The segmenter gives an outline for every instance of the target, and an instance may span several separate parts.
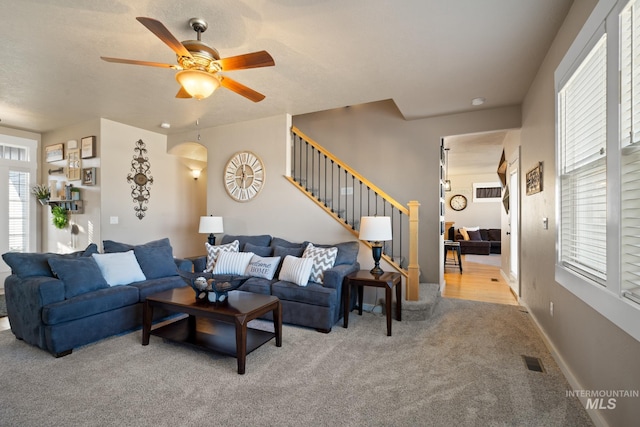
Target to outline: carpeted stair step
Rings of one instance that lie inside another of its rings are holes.
[[[419,288],[419,300],[415,301],[408,301],[403,298],[402,305],[402,321],[417,321],[429,319],[432,315],[434,310],[441,298],[439,286],[438,284],[430,283],[420,283]],[[394,320],[396,317],[396,308],[395,301],[392,305],[392,314]],[[386,309],[384,298],[380,302],[384,313]]]

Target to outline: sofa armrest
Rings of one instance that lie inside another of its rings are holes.
[[[36,276],[21,278],[16,275],[10,275],[5,281],[5,296],[10,323],[12,331],[17,337],[45,349],[44,332],[41,315],[43,306],[65,300],[65,290],[63,282],[53,277]]]
[[[324,287],[333,288],[341,292],[343,280],[344,280],[345,276],[351,273],[360,269],[360,265],[356,262],[355,264],[344,264],[335,266],[329,269],[324,272],[323,285]]]
[[[193,271],[193,262],[189,259],[178,258],[174,258],[174,261],[179,270],[189,272]]]
[[[207,256],[205,255],[206,256],[201,256],[188,258],[191,262],[192,260],[193,267],[193,271],[196,272],[202,272],[205,270],[207,261]]]

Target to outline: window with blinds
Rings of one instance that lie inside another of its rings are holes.
[[[631,1],[620,14],[620,100],[621,106],[620,110],[621,168],[621,189],[622,193],[621,202],[621,284],[622,294],[640,304],[640,143],[640,85],[640,8],[637,1]]]
[[[9,247],[9,251],[14,252],[25,252],[28,248],[28,234],[29,226],[28,222],[29,216],[29,173],[25,172],[9,170],[8,212],[9,228],[8,227]]]
[[[606,142],[607,122],[606,106],[607,64],[606,35],[604,33],[558,93],[560,174],[560,227],[559,252],[562,265],[600,284],[605,284],[607,275],[606,266]]]

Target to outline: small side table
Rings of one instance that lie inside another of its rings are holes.
[[[363,299],[363,287],[366,286],[385,288],[385,299],[387,326],[387,336],[392,336],[392,310],[391,306],[392,302],[392,291],[395,286],[396,292],[396,316],[398,321],[401,321],[401,274],[396,272],[385,272],[381,275],[374,275],[366,270],[361,270],[347,275],[344,290],[344,306],[343,327],[348,328],[349,307],[351,298],[351,285],[358,286],[358,297],[359,315],[362,315]]]
[[[458,266],[461,273],[463,272],[461,257],[461,251],[460,242],[454,241],[444,241],[444,266],[451,265]],[[448,253],[452,252],[452,261],[449,265],[448,260]],[[457,263],[456,260],[456,254],[457,256]]]

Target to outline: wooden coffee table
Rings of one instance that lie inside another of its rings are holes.
[[[231,356],[237,357],[238,374],[245,374],[246,355],[275,337],[277,348],[282,346],[282,310],[280,300],[274,296],[257,294],[241,291],[231,291],[228,295],[228,303],[224,305],[217,305],[204,300],[196,300],[194,290],[189,287],[182,287],[161,292],[147,297],[143,309],[143,322],[142,345],[148,345],[151,334],[175,342],[184,343]],[[183,318],[152,330],[153,311],[156,306],[168,311],[189,314],[188,318]],[[275,332],[269,332],[246,327],[248,322],[272,311]]]

